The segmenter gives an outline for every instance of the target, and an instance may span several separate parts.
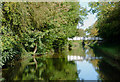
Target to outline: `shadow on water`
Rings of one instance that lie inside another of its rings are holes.
[[[99,72],[100,76],[102,79],[103,80],[119,80],[120,74],[120,59],[115,59],[114,57],[110,57],[109,54],[105,55],[107,54],[102,52],[98,49],[94,49],[94,52],[96,56],[101,56],[102,58],[98,63],[99,68]]]
[[[29,58],[24,60],[18,61],[13,62],[15,63],[7,63],[4,67],[3,65],[2,74],[2,79],[3,77],[6,81],[15,80],[52,80],[110,80],[119,79],[120,73],[120,64],[119,60],[115,60],[114,58],[107,57],[105,54],[98,50],[93,49],[87,46],[84,46],[84,49],[81,42],[73,42],[72,50],[68,51],[67,49],[64,53],[56,53],[50,56],[52,57],[48,58],[45,56],[33,58]],[[72,58],[70,61],[68,58],[68,56]],[[37,63],[33,61],[36,60],[37,62]],[[78,57],[81,59],[76,59]]]
[[[83,39],[82,43],[82,47],[84,51],[85,49],[85,44]]]

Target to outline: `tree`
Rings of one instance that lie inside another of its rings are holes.
[[[29,53],[34,55],[37,54],[44,54],[52,49],[58,49],[58,50],[63,46],[64,46],[67,41],[67,38],[73,36],[75,36],[76,31],[76,27],[79,21],[82,21],[83,15],[86,15],[85,9],[80,7],[79,3],[75,2],[76,3],[68,2],[60,2],[62,3],[56,2],[58,3],[54,2],[38,2],[40,3],[30,2],[22,3],[16,2],[18,3],[10,2],[3,2],[2,5],[2,15],[3,13],[2,20],[2,26],[0,30],[0,32],[2,35],[1,39],[2,45],[2,55],[4,60],[8,59],[12,57],[17,54],[27,54]],[[81,8],[81,11],[78,10]]]
[[[119,30],[120,22],[119,24],[120,18],[120,14],[119,16],[120,12],[120,8],[119,6],[120,2],[105,2],[107,3],[103,2],[105,3],[101,2],[97,2],[99,3],[91,3],[89,4],[91,8],[90,12],[91,10],[92,12],[95,11],[97,12],[97,15],[98,19],[95,25],[93,26],[98,29],[98,36],[102,37],[105,41],[110,42],[115,42],[113,43],[118,42],[119,42],[120,38],[119,35],[120,37],[120,28]]]
[[[81,37],[86,35],[85,31],[82,29],[77,29],[77,36]]]

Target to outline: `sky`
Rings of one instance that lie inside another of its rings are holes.
[[[97,19],[96,16],[96,14],[94,14],[88,13],[87,18],[83,21],[84,23],[83,27],[82,25],[81,27],[79,23],[77,27],[78,28],[80,28],[85,29],[94,24]],[[98,1],[96,0],[80,0],[80,4],[81,6],[86,8],[89,9],[91,8],[89,7],[88,6],[88,2],[93,1]]]

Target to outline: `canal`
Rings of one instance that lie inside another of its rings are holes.
[[[81,42],[77,41],[73,41],[72,44],[72,50],[68,51],[70,50],[65,49],[63,52],[59,53],[54,53],[53,55],[49,54],[48,56],[41,56],[34,58],[32,57],[21,60],[16,61],[9,63],[8,63],[4,66],[3,67],[1,71],[2,73],[1,78],[4,80],[10,81],[11,80],[110,80],[119,79],[120,73],[120,67],[118,61],[119,63],[118,59],[117,61],[111,58],[105,56],[107,55],[103,53],[98,50],[95,50],[87,46],[85,46],[83,47]],[[35,59],[38,62],[34,62]]]

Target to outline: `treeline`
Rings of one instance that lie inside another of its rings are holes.
[[[98,2],[96,3],[89,3],[90,8],[91,6],[90,12],[94,13],[98,13],[97,14],[98,19],[94,25],[90,27],[91,31],[92,34],[96,36],[99,36],[104,39],[105,42],[111,42],[115,43],[118,42],[119,44],[120,36],[120,2]]]
[[[85,30],[80,28],[78,30],[77,28],[76,35],[76,36],[81,37],[87,36],[86,35]]]
[[[58,3],[52,2],[37,2],[39,3],[31,2],[22,3],[16,2],[18,3],[12,2],[2,2],[2,20],[1,18],[2,24],[0,30],[2,49],[1,47],[2,57],[3,61],[9,60],[9,58],[12,58],[15,54],[19,55],[23,54],[24,55],[29,53],[33,55],[36,54],[44,54],[52,49],[55,51],[58,51],[66,44],[67,40],[68,37],[72,37],[75,36],[76,32],[76,27],[79,21],[80,22],[82,23],[83,16],[88,15],[85,13],[87,13],[86,9],[85,9],[81,7],[80,6],[78,2],[60,2],[62,3],[56,2]]]

